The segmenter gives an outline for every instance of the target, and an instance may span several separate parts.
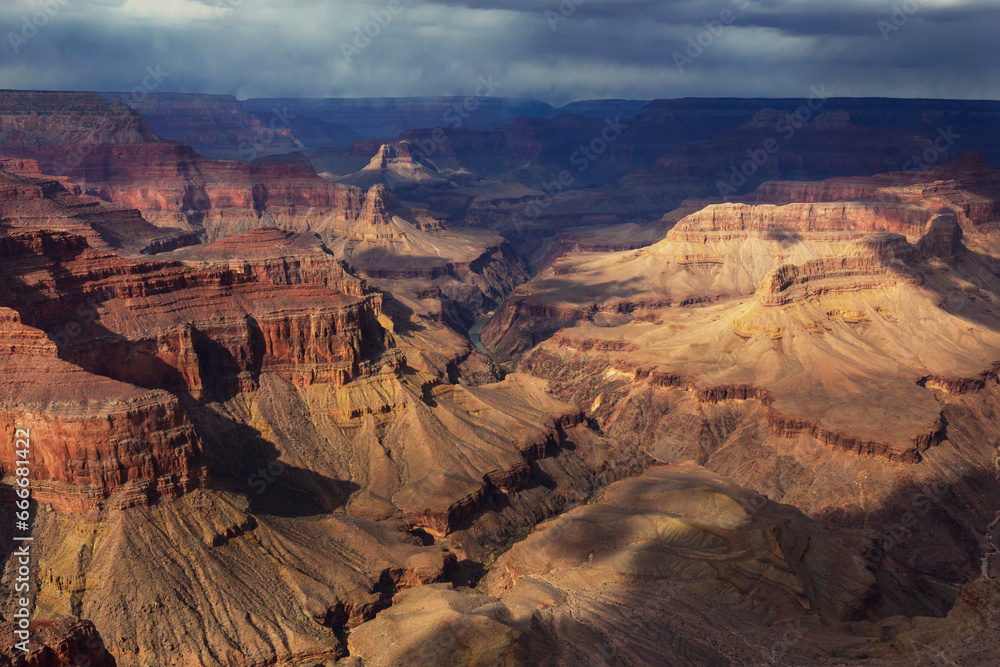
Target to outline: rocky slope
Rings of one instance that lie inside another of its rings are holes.
[[[48,92],[4,91],[0,98],[0,144],[5,154],[41,152],[52,159],[53,163],[64,163],[67,168],[73,167],[73,159],[85,156],[88,145],[104,143],[127,145],[163,142],[148,127],[141,116],[120,103],[109,103],[94,93],[76,92]],[[49,169],[47,164],[42,164],[46,173],[63,173]]]
[[[607,436],[634,443],[662,462],[690,458],[759,492],[846,525],[894,530],[900,516],[921,516],[905,547],[887,548],[874,555],[921,575],[960,585],[979,577],[981,555],[991,549],[987,527],[997,512],[992,460],[1000,435],[992,418],[998,395],[1000,291],[995,213],[985,202],[998,184],[998,173],[971,156],[962,162],[924,172],[851,180],[856,189],[833,192],[845,182],[771,184],[747,199],[780,203],[711,205],[680,220],[662,241],[642,250],[613,253],[570,251],[516,293],[483,331],[483,341],[499,353],[522,358],[516,368],[551,380],[557,395],[580,406]],[[930,588],[898,610],[943,613],[951,604]],[[797,192],[829,194],[799,200]],[[946,509],[955,502],[966,508],[960,513]],[[873,187],[885,196],[870,197]]]
[[[3,647],[0,651],[0,658],[13,667],[61,667],[65,665],[90,665],[94,667],[115,667],[116,662],[107,650],[92,623],[85,621],[78,621],[68,618],[62,618],[36,625],[37,643],[26,654],[16,649],[15,645],[19,640],[14,634],[14,622],[0,623],[0,635]]]
[[[20,94],[0,109],[0,220],[0,380],[0,501],[13,503],[14,428],[32,428],[32,653],[0,655],[15,664],[219,665],[660,664],[932,664],[937,655],[960,664],[988,664],[997,629],[1000,367],[1000,175],[977,155],[922,171],[806,182],[775,181],[727,202],[703,199],[713,151],[728,157],[746,137],[765,138],[769,113],[745,101],[657,103],[639,114],[662,128],[620,137],[591,173],[529,221],[523,209],[616,103],[483,129],[411,130],[396,140],[354,145],[344,164],[370,151],[345,185],[318,177],[303,155],[266,156],[247,164],[206,159],[186,146],[157,138],[134,111],[88,95]],[[887,118],[842,101],[812,131],[803,129],[771,176],[854,174],[891,161],[915,107],[953,119],[945,102],[900,103]],[[0,545],[0,636],[11,637],[18,558]],[[463,330],[495,308],[482,337],[514,370],[477,351]],[[205,122],[206,141],[230,141],[219,119]],[[372,124],[397,122],[398,105],[382,105]],[[12,513],[0,512],[0,544],[11,544]],[[406,102],[423,113],[440,112],[440,100]],[[193,113],[229,108],[213,97]],[[109,117],[96,135],[77,133]],[[703,152],[684,142],[714,139]]]
[[[167,495],[197,486],[205,475],[197,472],[200,444],[173,391],[196,398],[254,387],[261,372],[275,372],[300,385],[322,382],[341,384],[367,373],[391,341],[377,322],[381,301],[317,246],[299,245],[300,255],[282,255],[278,246],[259,257],[190,266],[178,262],[140,263],[88,248],[84,239],[61,232],[11,231],[4,236],[5,306],[10,368],[5,393],[7,426],[34,420],[41,441],[66,443],[48,458],[40,479],[65,486],[66,501],[50,500],[57,504],[88,505],[86,498],[105,499],[121,487],[155,496],[165,492],[155,488],[163,477]],[[276,230],[270,238],[254,237],[248,243],[271,243],[283,237]],[[27,365],[37,369],[37,377],[13,371]],[[146,444],[137,450],[134,438],[141,437]],[[28,364],[33,355],[47,363]]]
[[[60,179],[43,174],[35,160],[0,158],[0,219],[5,227],[38,228],[63,231],[82,236],[92,248],[136,254],[153,254],[195,243],[198,239],[192,234],[158,228],[144,220],[136,210],[109,204],[93,197],[81,196],[80,188],[65,178]]]
[[[13,434],[16,428],[29,428],[37,442],[44,443],[33,468],[34,498],[65,511],[83,511],[113,496],[115,505],[147,504],[157,498],[176,496],[206,483],[206,473],[200,461],[201,442],[181,408],[177,398],[161,390],[145,389],[91,373],[59,358],[56,344],[38,329],[24,325],[18,312],[5,307],[2,312],[4,359],[3,403],[0,412],[5,432]],[[12,439],[3,448],[1,465],[5,476],[12,475],[17,457]]]
[[[611,485],[600,500],[546,523],[500,558],[482,586],[473,591],[456,591],[440,584],[411,589],[399,595],[392,608],[350,634],[351,665],[436,664],[657,664],[686,665],[835,664],[898,665],[931,664],[935,655],[987,665],[1000,610],[995,582],[978,582],[963,589],[959,604],[947,619],[893,617],[869,620],[863,613],[882,573],[869,571],[860,555],[871,536],[809,519],[793,509],[740,489],[690,462],[648,470],[644,475]]]
[[[579,410],[551,398],[543,381],[519,375],[480,386],[453,384],[447,370],[408,359],[385,328],[395,326],[381,311],[382,297],[346,271],[317,237],[265,229],[141,261],[90,247],[83,236],[33,225],[3,230],[2,345],[5,349],[1,413],[5,432],[28,426],[32,436],[33,535],[38,546],[32,565],[34,619],[73,617],[91,621],[118,665],[179,664],[187,665],[250,664],[336,659],[345,655],[347,630],[371,619],[405,587],[470,576],[482,558],[568,504],[582,502],[603,476],[612,478],[642,466],[642,457],[615,448],[580,424]],[[49,651],[75,651],[77,628],[59,626],[26,664],[44,664]],[[7,503],[16,455],[9,437],[0,455]],[[16,575],[17,561],[5,552],[4,581]],[[142,611],[158,611],[145,622],[124,622]],[[13,601],[5,595],[0,612],[8,615]],[[25,197],[23,207],[45,204]]]
[[[397,144],[383,144],[368,164],[358,171],[343,178],[343,182],[366,189],[378,184],[386,186],[393,191],[401,187],[424,187],[446,183],[448,179],[438,173],[436,168],[429,167],[413,157],[413,147],[410,142],[404,141]]]
[[[103,200],[140,211],[144,218],[157,226],[195,232],[210,240],[240,234],[260,227],[280,226],[301,231],[322,231],[331,223],[357,218],[363,201],[363,191],[321,180],[307,165],[259,160],[252,164],[203,158],[187,145],[163,140],[152,133],[141,116],[121,103],[108,103],[96,95],[61,93],[14,93],[3,97],[7,106],[0,109],[0,154],[37,160],[42,173],[66,177],[87,193]]]
[[[438,174],[406,157],[406,144],[388,146],[356,180],[368,190],[319,178],[304,160],[260,158],[248,164],[205,159],[185,145],[161,140],[150,133],[140,117],[120,104],[112,105],[96,97],[69,100],[57,93],[37,98],[26,96],[21,103],[47,112],[53,126],[78,124],[77,106],[85,105],[95,117],[128,119],[135,131],[117,130],[89,135],[77,159],[66,163],[57,161],[68,149],[56,135],[41,135],[30,141],[10,142],[0,152],[37,157],[40,172],[57,167],[64,168],[64,184],[112,204],[107,210],[124,207],[138,210],[142,217],[165,231],[157,234],[133,211],[119,215],[132,217],[136,229],[118,232],[126,236],[149,235],[148,243],[134,251],[163,251],[192,241],[195,236],[210,242],[268,227],[321,235],[335,253],[347,260],[352,271],[375,280],[395,279],[408,282],[399,295],[411,302],[430,300],[425,304],[405,304],[431,318],[467,328],[476,317],[496,306],[526,275],[502,238],[481,230],[442,229],[443,216],[422,208],[400,205],[380,181],[410,179],[420,183],[442,181]],[[124,230],[128,221],[119,220],[115,229]],[[89,233],[95,248],[102,242]]]
[[[476,318],[498,306],[513,289],[528,277],[524,266],[501,236],[483,230],[443,227],[440,221],[425,211],[411,209],[401,204],[385,185],[374,185],[367,193],[359,215],[349,223],[331,227],[329,246],[332,252],[345,260],[351,271],[368,279],[376,288],[393,293],[393,309],[398,312],[404,329],[418,327],[448,325],[461,331],[468,329]]]
[[[161,137],[188,145],[202,156],[213,159],[248,161],[269,155],[279,155],[307,149],[293,134],[289,126],[291,118],[279,108],[267,109],[262,118],[245,111],[235,97],[222,95],[207,95],[151,92],[144,94],[140,100],[133,93],[101,93],[105,100],[122,103],[141,115],[152,132]]]
[[[434,586],[408,591],[391,610],[351,634],[350,647],[366,664],[391,665],[413,656],[414,664],[591,664],[595,665],[634,664],[715,665],[752,664],[762,647],[777,641],[788,623],[816,622],[818,616],[850,622],[875,584],[875,577],[850,556],[865,549],[866,538],[811,521],[793,511],[732,487],[692,464],[656,469],[609,487],[599,502],[578,508],[542,526],[499,559],[479,591],[457,592]],[[762,622],[779,624],[743,642],[737,635]],[[696,619],[713,617],[712,626],[704,626]]]

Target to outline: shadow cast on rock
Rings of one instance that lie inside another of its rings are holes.
[[[346,480],[336,480],[312,470],[288,464],[279,460],[280,452],[274,444],[261,436],[260,432],[209,406],[199,403],[188,397],[182,401],[185,410],[202,439],[204,446],[204,457],[215,485],[227,491],[245,494],[251,501],[251,512],[285,517],[317,516],[332,513],[342,508],[352,494],[360,489],[357,484]]]

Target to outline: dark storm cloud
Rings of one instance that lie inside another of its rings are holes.
[[[864,95],[999,98],[1000,86],[993,70],[1000,52],[997,39],[1000,17],[996,4],[972,0],[897,0],[895,19],[893,2],[850,0],[836,4],[804,0],[576,0],[424,0],[399,0],[399,12],[389,12],[390,0],[27,0],[5,0],[0,7],[0,88],[127,90],[142,85],[147,66],[169,73],[157,89],[167,91],[229,93],[241,96],[376,96],[470,94],[481,76],[491,75],[502,84],[497,95],[536,97],[554,103],[594,97],[803,96],[811,86],[823,83],[836,95]],[[44,22],[28,40],[26,23],[41,11]],[[372,11],[382,15],[384,25],[374,28]],[[374,38],[363,36],[366,23]]]

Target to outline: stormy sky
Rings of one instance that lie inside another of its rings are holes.
[[[481,76],[497,81],[496,95],[532,97],[557,105],[580,99],[613,98],[647,99],[691,96],[800,97],[822,83],[836,96],[938,97],[999,99],[1000,4],[995,0],[477,0],[0,0],[0,89],[127,91],[146,84],[161,92],[229,93],[241,98],[273,96],[326,97],[472,95]],[[162,81],[148,78],[147,68],[163,72]]]

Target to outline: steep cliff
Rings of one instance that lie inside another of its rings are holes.
[[[199,154],[210,159],[248,161],[269,155],[279,155],[306,149],[294,135],[289,126],[291,122],[290,112],[283,113],[279,106],[261,113],[262,118],[245,111],[234,96],[152,92],[143,95],[141,100],[131,93],[101,93],[105,100],[124,104],[142,116],[152,132],[161,137],[191,146]]]
[[[513,296],[483,330],[482,339],[489,348],[518,361],[517,370],[550,379],[557,396],[578,405],[610,437],[634,443],[661,462],[694,459],[713,470],[815,516],[830,516],[848,526],[867,521],[864,506],[887,507],[879,520],[891,525],[902,512],[913,511],[911,492],[939,482],[943,485],[931,498],[942,503],[924,511],[909,548],[886,555],[902,567],[957,583],[977,578],[980,549],[991,549],[987,526],[996,514],[992,500],[981,506],[978,484],[995,487],[992,459],[1000,433],[990,416],[997,398],[996,369],[1000,354],[1000,249],[987,202],[997,173],[973,158],[926,172],[850,180],[850,188],[838,189],[843,182],[768,184],[743,203],[710,205],[681,219],[661,242],[639,250],[602,252],[586,248],[565,251]],[[977,507],[960,518],[943,511],[947,498]],[[930,593],[920,604],[940,615],[950,603]]]
[[[78,187],[65,179],[49,177],[41,173],[39,165],[33,160],[0,159],[0,224],[8,227],[57,229],[82,236],[95,248],[134,254],[153,254],[197,242],[195,235],[171,230],[162,230],[145,221],[136,210],[107,204],[95,198],[82,196]]]
[[[86,371],[59,358],[57,346],[41,331],[23,324],[17,312],[4,307],[0,319],[4,369],[0,417],[5,433],[13,434],[17,428],[29,429],[34,446],[31,474],[34,498],[65,511],[84,511],[113,496],[113,506],[145,505],[159,498],[177,496],[205,484],[208,478],[201,460],[201,442],[175,397],[162,390],[143,389]],[[12,475],[16,459],[15,442],[12,436],[3,446],[0,462],[4,475]]]

